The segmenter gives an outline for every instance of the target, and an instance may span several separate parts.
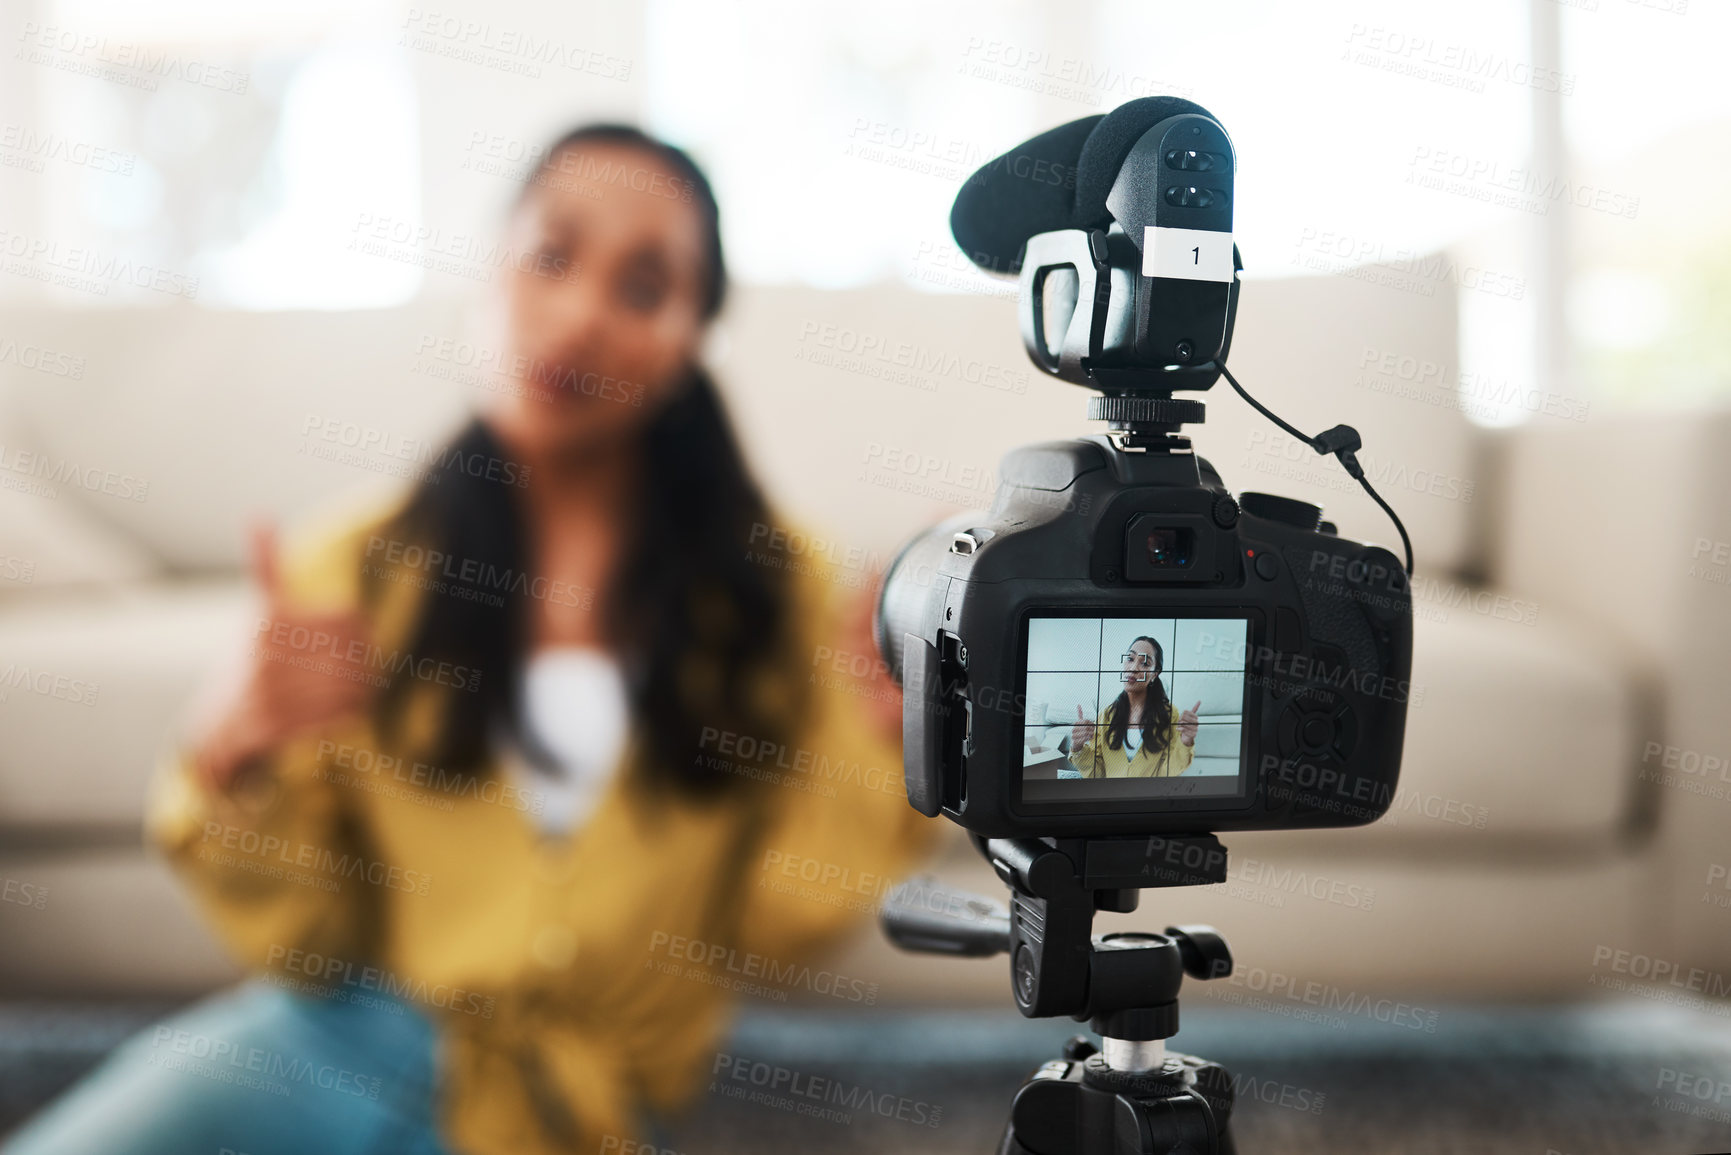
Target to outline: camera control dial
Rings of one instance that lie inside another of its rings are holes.
[[[1323,511],[1319,506],[1296,499],[1259,492],[1243,492],[1239,498],[1241,509],[1248,515],[1293,526],[1311,532],[1316,532],[1321,524]]]

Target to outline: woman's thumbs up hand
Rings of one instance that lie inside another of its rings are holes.
[[[1078,721],[1072,727],[1070,746],[1070,753],[1075,754],[1092,739],[1096,723],[1087,718],[1082,706],[1078,704],[1076,708]]]
[[[314,612],[296,607],[284,587],[277,536],[274,526],[260,525],[253,530],[250,546],[252,575],[263,605],[250,648],[238,669],[219,679],[208,696],[201,725],[195,723],[194,764],[207,787],[228,790],[242,770],[289,739],[360,711],[371,701],[376,670],[366,661],[368,630],[357,612]]]

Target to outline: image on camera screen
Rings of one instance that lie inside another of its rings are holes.
[[[1024,802],[1203,797],[1225,800],[1245,797],[1244,730],[1248,620],[1230,617],[1111,618],[1036,615],[1028,620],[1022,794]]]

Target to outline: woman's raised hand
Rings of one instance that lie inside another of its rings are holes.
[[[1072,725],[1070,744],[1070,753],[1075,754],[1093,738],[1095,723],[1085,715],[1082,705],[1078,704],[1076,708],[1078,721]]]
[[[1199,699],[1194,706],[1182,712],[1179,719],[1179,730],[1182,742],[1187,746],[1193,746],[1197,735],[1201,702]]]
[[[283,587],[275,528],[262,525],[254,530],[251,543],[252,574],[263,600],[263,612],[239,672],[230,672],[213,687],[194,727],[193,763],[201,779],[213,790],[227,790],[245,768],[287,740],[363,710],[371,699],[370,668],[363,658],[368,636],[366,623],[357,612],[310,612],[291,605]]]

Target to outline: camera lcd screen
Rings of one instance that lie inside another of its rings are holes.
[[[1036,615],[1027,621],[1022,796],[1024,803],[1197,798],[1225,802],[1246,797],[1247,778],[1244,764],[1248,619],[1240,617],[1089,617]]]

